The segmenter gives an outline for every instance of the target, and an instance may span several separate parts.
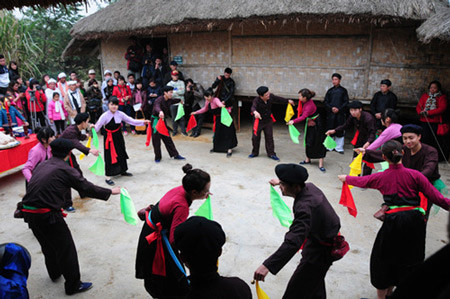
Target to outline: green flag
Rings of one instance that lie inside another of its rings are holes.
[[[380,163],[381,167],[381,168],[382,169],[377,172],[382,172],[389,168],[389,163],[386,161]]]
[[[205,201],[198,209],[194,214],[197,216],[201,216],[206,218],[209,220],[213,220],[212,209],[211,204],[211,200],[209,195],[208,197]]]
[[[99,140],[96,130],[95,132],[95,128],[92,128],[92,143],[94,147],[98,150],[99,148]]]
[[[177,114],[175,118],[175,121],[177,121],[185,115],[185,111],[184,110],[183,104],[179,104],[178,107]]]
[[[221,123],[228,127],[230,127],[230,126],[232,122],[232,118],[225,107],[222,107],[221,110]]]
[[[292,224],[293,220],[292,212],[282,199],[278,192],[274,189],[272,185],[270,185],[270,197],[273,214],[279,220],[281,225],[287,227],[288,227]]]
[[[125,221],[130,224],[135,226],[138,222],[137,214],[135,208],[134,204],[127,190],[123,188],[121,188],[120,196],[120,200],[121,212],[124,216]]]
[[[105,167],[103,158],[99,155],[94,163],[89,169],[90,171],[96,175],[100,176],[104,176],[105,174]]]
[[[324,141],[323,144],[328,150],[331,150],[335,148],[337,144],[336,143],[333,139],[333,138],[328,135],[327,136]]]
[[[290,136],[294,144],[299,144],[299,142],[300,132],[296,129],[294,125],[289,125],[289,130]]]

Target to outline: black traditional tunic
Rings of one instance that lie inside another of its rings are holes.
[[[216,272],[213,272],[200,275],[192,275],[188,277],[191,282],[191,289],[186,299],[227,299],[231,298],[236,299],[252,299],[252,294],[250,288],[243,280],[237,277],[225,277],[221,276]]]
[[[304,243],[302,258],[299,265],[290,280],[283,298],[306,298],[313,297],[313,295],[322,296],[326,294],[324,281],[325,275],[332,263],[331,250],[331,246],[324,245],[325,243],[330,244],[339,231],[340,227],[340,222],[339,218],[321,190],[311,183],[306,183],[306,185],[296,197],[293,205],[294,220],[285,236],[285,240],[276,252],[269,257],[263,264],[267,267],[272,274],[277,274],[295,254]]]
[[[358,133],[356,143],[353,144],[355,149],[363,146],[367,142],[372,143],[375,139],[375,124],[373,116],[369,113],[365,111],[361,111],[361,115],[359,121],[356,117],[350,116],[348,118],[344,124],[335,128],[336,132],[341,133],[348,129],[352,127],[355,129],[355,135],[357,131]]]
[[[395,110],[397,107],[397,98],[395,94],[393,92],[389,91],[388,92],[384,94],[380,91],[376,92],[373,97],[370,104],[371,109],[371,113],[375,116],[375,114],[379,113],[383,114],[384,113],[386,109],[390,108]],[[380,119],[376,119],[376,129],[381,129],[382,127]]]
[[[72,188],[90,197],[106,200],[111,196],[111,190],[94,185],[81,176],[78,171],[70,167],[64,160],[54,157],[39,164],[35,169],[27,187],[27,191],[22,201],[24,212],[24,219],[27,223],[40,244],[45,258],[45,262],[50,279],[56,279],[63,274],[66,281],[65,286],[66,292],[72,293],[77,290],[80,284],[80,274],[76,249],[69,229],[63,218],[61,210],[66,202],[61,194],[65,194]],[[34,212],[25,212],[29,210]]]
[[[76,124],[67,127],[61,135],[60,138],[63,138],[68,139],[72,141],[75,148],[84,154],[88,156],[90,149],[83,145],[80,141],[82,141],[86,140],[87,136],[86,135],[81,133]],[[74,154],[72,153],[70,157],[70,158],[69,164],[75,168],[82,176],[82,172]]]
[[[119,129],[123,126],[120,124],[116,124],[113,117],[110,122],[103,127],[108,133],[108,130],[111,131],[113,141],[116,153],[117,153],[117,162],[113,164],[111,156],[111,146],[106,150],[107,139],[106,135],[104,138],[105,164],[105,172],[106,176],[115,176],[123,173],[128,170],[127,162],[128,156],[126,151],[124,138],[121,130]]]
[[[327,111],[327,130],[333,129],[340,125],[344,124],[345,120],[346,109],[349,102],[348,92],[345,88],[339,85],[340,86],[330,88],[327,92],[324,99],[324,103]],[[344,137],[344,132],[336,132],[336,137]],[[332,111],[333,106],[339,109],[339,112],[335,114]]]

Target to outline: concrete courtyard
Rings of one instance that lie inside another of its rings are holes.
[[[226,158],[225,154],[211,153],[212,130],[203,129],[203,135],[196,139],[180,136],[173,138],[177,148],[187,161],[170,160],[163,146],[163,158],[160,164],[155,164],[152,146],[145,148],[145,135],[125,136],[129,160],[129,171],[135,176],[115,178],[116,186],[127,187],[137,210],[156,202],[170,189],[180,185],[183,174],[181,167],[187,162],[208,172],[212,178],[211,193],[214,220],[221,224],[228,237],[220,260],[219,271],[222,276],[238,276],[249,284],[256,299],[255,287],[250,284],[255,269],[279,247],[287,230],[273,217],[269,197],[269,180],[275,176],[274,167],[278,164],[267,157],[262,143],[260,156],[253,159],[246,158],[251,151],[251,129],[249,124],[242,127],[238,137],[239,143],[231,158]],[[73,190],[74,206],[77,211],[66,218],[77,247],[82,280],[93,282],[94,288],[76,296],[80,298],[149,298],[142,281],[135,278],[134,268],[137,242],[142,223],[135,226],[127,224],[120,212],[119,196],[113,196],[106,202],[93,199],[79,199]],[[354,188],[352,191],[358,211],[356,219],[349,214],[346,208],[338,204],[341,192],[342,183],[337,179],[337,174],[348,174],[352,153],[347,140],[345,155],[330,151],[325,160],[326,173],[320,172],[316,164],[308,165],[309,181],[321,188],[341,219],[341,232],[349,242],[351,250],[343,259],[333,264],[326,278],[327,293],[329,298],[376,298],[376,290],[370,285],[369,270],[369,259],[373,241],[382,223],[371,216],[379,209],[383,199],[378,191]],[[13,214],[16,204],[25,193],[25,183],[19,168],[0,175],[0,243],[15,242],[24,245],[33,256],[28,283],[30,298],[65,298],[63,278],[54,284],[48,276],[39,244],[23,220],[14,219]],[[289,137],[287,128],[279,123],[274,131],[276,152],[282,163],[297,163],[305,158],[303,145],[294,145]],[[431,255],[447,243],[447,227],[448,213],[442,210],[430,217],[427,230],[426,255]],[[301,257],[299,252],[276,276],[269,274],[260,287],[272,298],[281,298],[288,281]],[[103,177],[94,176],[88,169],[96,157],[89,156],[79,163],[86,178],[92,182],[107,187]],[[450,168],[441,162],[440,172],[445,183],[450,187]],[[191,207],[192,216],[202,202],[196,200]],[[284,197],[285,202],[291,207],[293,199]]]

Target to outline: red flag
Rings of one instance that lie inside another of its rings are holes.
[[[152,134],[152,128],[151,124],[148,124],[147,131],[147,136],[145,145],[148,147],[150,143]]]
[[[256,137],[257,133],[257,132],[259,124],[259,118],[255,118],[253,129],[253,132]]]
[[[351,142],[351,144],[355,146],[358,138],[359,136],[359,130],[356,130],[354,137]]]
[[[158,133],[165,136],[170,137],[169,132],[167,128],[163,119],[161,118],[160,118],[157,123],[155,127]]]
[[[275,124],[276,120],[273,115],[272,113],[271,116],[272,120]]]
[[[374,169],[375,169],[375,167],[373,163],[369,162],[363,160],[363,161],[369,168]]]
[[[352,194],[346,181],[343,184],[340,201],[339,204],[340,204],[348,208],[349,214],[355,217],[356,217],[357,213],[357,211]]]
[[[191,115],[189,119],[187,127],[187,131],[190,131],[197,126],[197,123],[194,115]]]
[[[302,112],[302,103],[303,102],[299,101],[298,108],[297,107],[298,116],[296,117],[300,117],[300,116]]]

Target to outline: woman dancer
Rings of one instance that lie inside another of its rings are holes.
[[[184,268],[179,261],[176,251],[171,249],[174,242],[174,232],[176,227],[187,219],[189,214],[189,207],[194,200],[203,199],[207,198],[210,194],[209,190],[211,185],[209,174],[202,170],[198,169],[193,169],[189,163],[182,168],[185,175],[182,180],[182,186],[176,187],[165,194],[156,205],[152,205],[138,212],[141,219],[145,220],[139,239],[138,244],[136,262],[136,278],[143,279],[145,288],[152,297],[159,298],[184,298],[188,290],[188,285]]]
[[[426,177],[416,170],[405,168],[402,164],[403,151],[402,146],[398,141],[390,140],[382,146],[383,157],[389,164],[389,169],[383,172],[361,177],[339,175],[340,181],[362,188],[370,188],[379,190],[383,195],[385,210],[384,222],[378,233],[373,246],[370,263],[371,284],[377,288],[378,299],[385,298],[407,273],[411,271],[424,260],[425,252],[425,242],[427,199],[447,210],[449,209],[450,199],[443,197],[431,184]],[[425,199],[420,193],[426,196]]]
[[[132,176],[132,173],[127,172],[128,168],[127,163],[128,156],[126,152],[125,143],[122,131],[120,129],[122,126],[122,122],[137,126],[142,126],[150,122],[148,120],[142,121],[136,120],[128,116],[124,112],[118,111],[119,105],[119,101],[114,95],[109,101],[108,106],[109,110],[103,113],[95,125],[95,129],[97,132],[103,127],[106,132],[106,136],[104,138],[104,146],[106,183],[111,186],[115,184],[110,177],[119,175],[126,176]]]

